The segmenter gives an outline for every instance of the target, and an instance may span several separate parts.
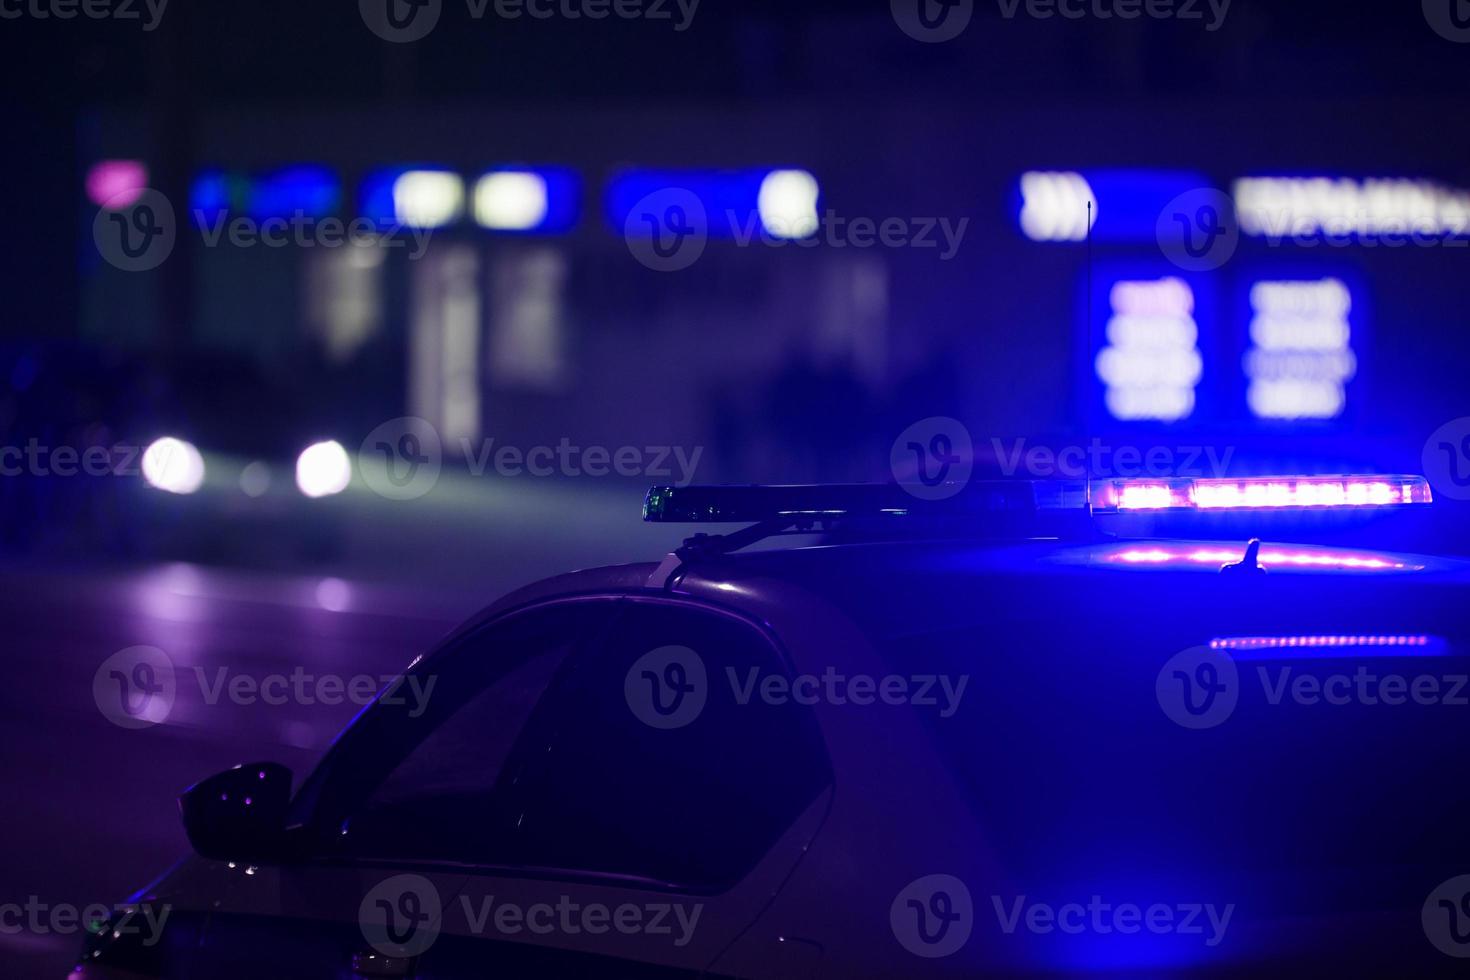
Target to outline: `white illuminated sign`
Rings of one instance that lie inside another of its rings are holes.
[[[1256,177],[1239,179],[1234,183],[1233,194],[1240,231],[1251,236],[1275,237],[1320,235],[1361,236],[1422,234],[1431,236],[1462,235],[1470,231],[1470,191],[1454,189],[1428,181],[1398,178],[1364,179],[1321,177]]]
[[[1274,419],[1333,419],[1342,413],[1346,404],[1345,385],[1356,373],[1356,358],[1350,345],[1351,333],[1349,314],[1353,305],[1347,285],[1333,277],[1314,281],[1262,281],[1254,284],[1249,295],[1253,314],[1249,329],[1252,346],[1244,355],[1243,366],[1249,382],[1247,397],[1250,410],[1256,417]]]
[[[1157,280],[1117,281],[1110,291],[1111,314],[1106,327],[1107,346],[1098,352],[1095,363],[1096,374],[1106,384],[1105,401],[1109,414],[1120,420],[1174,421],[1188,417],[1195,407],[1195,388],[1202,376],[1202,359],[1196,346],[1199,329],[1194,318],[1195,298],[1187,282],[1170,277]]]
[[[1085,178],[1077,172],[1049,172],[1035,171],[1022,174],[1020,185],[1023,202],[1020,221],[1023,232],[1033,241],[1081,241],[1086,238],[1089,227],[1089,203],[1091,203],[1091,224],[1095,225],[1098,215],[1098,207],[1092,190]]]

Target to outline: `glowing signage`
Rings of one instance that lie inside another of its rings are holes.
[[[1195,410],[1195,390],[1202,376],[1202,358],[1197,346],[1199,331],[1195,318],[1195,296],[1189,284],[1176,276],[1151,280],[1117,280],[1109,291],[1110,314],[1106,326],[1106,344],[1095,356],[1095,373],[1105,386],[1104,401],[1110,416],[1123,421],[1174,421],[1186,418]]]
[[[1252,415],[1265,419],[1336,419],[1346,408],[1346,384],[1356,375],[1357,361],[1351,343],[1350,315],[1353,304],[1349,288],[1335,277],[1316,280],[1255,282],[1250,289],[1251,320],[1249,325],[1250,345],[1241,362],[1248,381],[1247,402]]]

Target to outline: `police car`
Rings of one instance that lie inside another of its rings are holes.
[[[1470,563],[1428,556],[1284,543],[1273,532],[1334,516],[1414,508],[1431,501],[1420,477],[974,483],[951,495],[886,486],[654,488],[645,502],[646,520],[739,526],[732,533],[696,534],[663,560],[582,571],[541,582],[501,599],[407,669],[432,699],[382,698],[359,715],[299,786],[280,765],[247,764],[202,781],[180,799],[194,854],[130,899],[131,907],[90,936],[73,977],[735,977],[1425,975],[1463,971],[1470,953],[1470,851],[1466,845],[1466,605]],[[1206,540],[1118,535],[1202,517],[1239,535]]]

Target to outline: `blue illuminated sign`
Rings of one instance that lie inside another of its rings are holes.
[[[273,218],[289,220],[298,215],[319,219],[335,213],[341,204],[341,182],[329,168],[315,165],[295,165],[264,173],[251,175],[219,169],[205,170],[196,177],[190,188],[190,210],[197,222],[207,225],[216,223],[226,215],[247,216],[258,222]]]

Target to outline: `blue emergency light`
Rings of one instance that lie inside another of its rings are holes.
[[[926,486],[922,495],[899,483],[771,486],[657,486],[650,489],[644,503],[644,521],[660,523],[821,522],[857,519],[930,518],[992,519],[1046,513],[1114,514],[1132,512],[1209,511],[1357,510],[1431,504],[1431,488],[1422,476],[1337,475],[1256,477],[1235,479],[1107,479],[1090,481],[979,481],[943,487],[947,494]]]

